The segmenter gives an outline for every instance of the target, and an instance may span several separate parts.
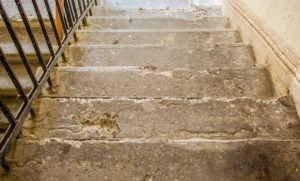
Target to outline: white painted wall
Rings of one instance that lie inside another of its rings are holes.
[[[283,40],[285,45],[291,50],[300,58],[300,4],[300,0],[241,0],[251,11],[261,19]]]

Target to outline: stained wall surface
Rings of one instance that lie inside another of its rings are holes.
[[[241,0],[251,11],[261,19],[283,40],[285,45],[290,49],[300,58],[300,13],[299,9],[300,5],[300,0],[245,0]]]

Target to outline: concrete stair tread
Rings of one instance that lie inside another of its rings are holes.
[[[153,97],[204,97],[208,96],[221,97],[241,97],[245,96],[264,97],[271,97],[274,95],[271,81],[266,68],[262,67],[227,69],[210,69],[201,71],[197,71],[184,69],[175,69],[171,71],[156,72],[155,70],[148,69],[144,67],[60,67],[55,69],[52,77],[56,87],[54,92],[43,91],[45,96],[65,96],[69,97],[86,96],[118,96],[125,97],[130,96]]]
[[[21,140],[17,141],[8,158],[12,163],[12,169],[9,175],[2,178],[5,180],[30,180],[34,178],[38,180],[47,180],[51,177],[60,180],[86,180],[87,176],[90,180],[118,180],[122,181],[133,180],[231,180],[244,180],[249,181],[266,179],[267,180],[297,180],[300,176],[298,171],[299,165],[299,156],[300,145],[298,140],[238,140],[230,141],[208,140],[163,140],[159,141],[153,140],[133,140],[127,139],[113,142],[92,140],[84,141],[77,141],[57,139],[47,139],[43,140]]]
[[[230,26],[227,18],[223,17],[204,17],[200,19],[196,19],[190,20],[192,19],[177,18],[163,17],[157,18],[145,17],[147,18],[139,17],[134,17],[130,18],[126,17],[89,17],[87,18],[89,25],[84,29],[169,29],[176,28],[187,29],[194,28],[217,29],[228,29]]]
[[[241,39],[238,32],[234,30],[216,30],[190,29],[157,29],[153,30],[141,29],[136,29],[132,30],[79,30],[77,36],[78,34],[79,41],[74,43],[78,45],[88,45],[111,44],[115,45],[120,44],[161,44],[176,47],[182,47],[186,48],[191,47],[206,47],[212,46],[219,43],[240,43]]]
[[[195,99],[161,98],[154,99],[148,98],[96,98],[92,99],[84,98],[42,98],[36,103],[37,115],[35,119],[27,120],[24,125],[23,134],[27,136],[41,138],[59,138],[79,140],[94,140],[108,138],[142,138],[165,139],[188,139],[192,138],[215,139],[225,139],[274,138],[289,139],[300,138],[300,133],[299,129],[300,123],[291,98],[285,97],[278,99],[265,99],[265,100],[250,98],[217,99],[211,98]]]
[[[189,10],[176,10],[172,9],[166,10],[168,9],[160,10],[155,10],[143,9],[141,8],[137,10],[131,9],[132,10],[121,9],[117,9],[109,8],[101,6],[96,6],[98,7],[94,7],[94,12],[95,16],[124,16],[131,17],[135,16],[148,17],[182,17],[189,18],[193,17],[210,16],[219,16],[222,14],[221,11],[221,7],[219,6],[205,6],[199,7],[199,10],[193,10],[195,11]]]
[[[149,67],[161,71],[168,70],[172,70],[175,68],[184,68],[198,70],[210,68],[229,67],[233,68],[242,67],[249,67],[253,66],[255,62],[252,49],[249,45],[241,44],[221,44],[213,46],[213,48],[193,48],[186,49],[182,48],[172,48],[161,45],[72,45],[68,47],[67,54],[70,60],[66,63],[60,63],[61,66],[81,67],[82,66],[136,66]]]

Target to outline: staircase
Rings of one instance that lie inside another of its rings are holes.
[[[2,180],[139,180],[143,181],[170,180],[298,180],[300,175],[300,123],[291,97],[276,98],[268,70],[268,66],[256,65],[251,46],[243,44],[238,31],[230,29],[228,18],[221,16],[221,6],[204,6],[196,10],[168,9],[111,9],[104,6],[94,7],[94,16],[87,19],[89,25],[76,32],[79,40],[71,43],[67,50],[68,62],[60,61],[52,76],[55,86],[54,90],[45,89],[35,105],[36,117],[25,121],[22,134],[6,159],[13,165],[10,173],[1,175]],[[41,72],[38,67],[37,76]]]

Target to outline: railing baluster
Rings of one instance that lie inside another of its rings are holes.
[[[65,2],[65,6],[67,18],[71,29],[72,27],[73,29],[74,24],[73,26],[73,23],[70,11],[71,11],[71,8],[68,2],[70,1],[66,0],[63,2]],[[74,35],[73,34],[75,40],[77,41],[77,37],[75,32]]]
[[[32,0],[33,5],[36,13],[43,33],[48,47],[50,53],[52,57],[55,55],[54,52],[50,39],[48,35],[48,33],[43,20],[41,14],[37,3],[36,0]]]
[[[66,25],[63,14],[61,10],[61,6],[58,0],[55,0],[57,10],[58,10],[59,17],[61,21],[63,29],[65,36],[66,38],[68,35],[67,26]]]
[[[33,72],[27,59],[24,51],[19,40],[13,27],[11,24],[7,14],[5,10],[1,1],[0,2],[0,12],[4,22],[5,23],[9,33],[10,33],[11,38],[12,38],[15,45],[23,63],[29,75],[34,86],[35,87],[39,86],[38,85],[38,81],[37,81]]]
[[[51,10],[48,0],[44,0],[45,4],[48,14],[48,16],[50,20],[51,24],[56,40],[59,47],[60,48],[62,46],[61,41],[59,37],[59,36],[55,23],[52,12],[51,11]],[[65,62],[67,60],[65,55],[63,52],[62,57]]]
[[[78,2],[80,13],[80,17],[83,13],[82,4],[81,5],[82,1],[83,0],[78,0]],[[87,22],[85,16],[83,20],[83,25],[87,25]]]
[[[26,29],[29,36],[31,40],[33,46],[42,68],[44,72],[44,74],[47,70],[47,68],[44,60],[40,49],[38,45],[29,22],[25,11],[21,3],[20,4],[20,0],[15,0],[16,4],[21,16]],[[51,79],[49,77],[48,82],[49,85],[51,89],[53,86]]]
[[[92,9],[89,10],[90,16],[92,16]],[[90,4],[90,0],[87,0],[88,7]]]
[[[72,21],[75,22],[76,21],[74,11],[73,13],[74,10],[70,1],[71,0],[66,0],[68,4],[70,12],[71,18],[72,16]]]
[[[78,16],[76,4],[74,1],[75,0],[71,0],[73,9],[74,9],[74,13],[76,20],[77,22],[78,20]],[[79,28],[80,29],[81,29],[80,25]]]

